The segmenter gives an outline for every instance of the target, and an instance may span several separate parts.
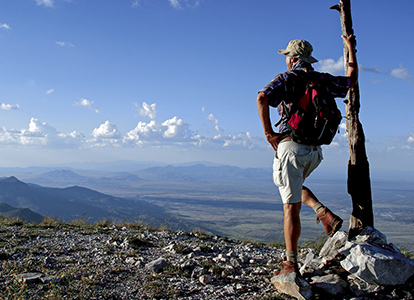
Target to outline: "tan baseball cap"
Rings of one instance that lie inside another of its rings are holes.
[[[311,56],[313,49],[312,45],[308,42],[304,40],[296,39],[291,41],[290,41],[286,49],[284,49],[278,50],[278,53],[288,56],[301,59],[302,60],[311,64],[317,62],[318,60]]]

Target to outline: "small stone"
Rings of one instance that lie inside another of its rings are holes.
[[[200,284],[201,283],[205,285],[208,284],[212,282],[212,277],[209,275],[206,274],[199,277]]]
[[[175,244],[171,244],[163,248],[163,251],[168,252],[174,253],[176,252],[175,249]]]
[[[197,266],[197,262],[193,259],[188,259],[190,260],[187,260],[180,266],[184,269],[193,269]]]
[[[215,245],[210,249],[214,252],[219,252],[219,248]]]
[[[242,267],[242,261],[239,259],[231,258],[230,261],[231,266],[238,268],[236,267]]]
[[[40,278],[44,276],[42,273],[25,273],[17,275],[20,279],[21,281],[29,283],[31,282],[35,282],[39,280],[40,280]]]
[[[162,272],[163,269],[169,265],[168,261],[162,257],[149,263],[145,265],[146,268],[156,273],[158,273]]]
[[[195,267],[192,273],[191,277],[194,278],[198,278],[204,274],[204,268],[199,266],[198,266],[196,267]]]
[[[144,262],[140,260],[139,260],[135,262],[134,266],[139,267],[143,267],[144,266]]]
[[[240,257],[239,258],[242,262],[243,263],[248,263],[249,261],[249,257],[243,254],[242,254],[238,256]]]
[[[132,257],[127,257],[129,258],[126,258],[125,262],[128,264],[135,264],[136,260]]]
[[[54,281],[55,280],[51,277],[47,276],[44,276],[39,278],[42,283],[46,283]]]

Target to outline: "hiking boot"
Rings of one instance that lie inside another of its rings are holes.
[[[326,207],[325,207],[323,211],[319,213],[317,213],[317,223],[322,222],[325,228],[325,233],[329,236],[331,237],[341,228],[343,221],[341,218],[334,214]]]
[[[274,272],[274,276],[276,276],[290,273],[295,272],[295,273],[299,273],[298,265],[295,263],[288,261],[284,260],[282,269]]]

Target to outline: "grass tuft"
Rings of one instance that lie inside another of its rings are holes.
[[[66,223],[64,221],[56,219],[55,217],[44,217],[42,221],[39,225],[42,228],[55,228],[57,229],[65,227]]]
[[[407,244],[403,244],[405,245],[398,245],[398,248],[403,255],[407,258],[410,259],[414,259],[414,252],[410,250],[409,245]]]
[[[327,240],[327,235],[323,234],[319,234],[314,240],[308,240],[304,242],[299,245],[299,248],[303,249],[304,248],[310,248],[315,249],[316,253],[319,253],[322,248],[326,242]]]

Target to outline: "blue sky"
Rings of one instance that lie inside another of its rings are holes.
[[[174,163],[204,161],[246,167],[271,167],[273,152],[265,141],[256,108],[256,95],[275,75],[286,70],[284,57],[276,52],[285,47],[289,40],[299,38],[309,40],[314,48],[313,54],[318,60],[315,69],[343,75],[343,53],[339,15],[328,8],[338,2],[322,0],[316,1],[300,0],[295,2],[267,0],[253,1],[171,0],[14,0],[0,2],[0,165],[5,167],[43,165],[67,165],[76,162],[129,160]],[[414,48],[413,29],[414,1],[400,0],[396,6],[388,1],[352,0],[352,12],[357,42],[357,56],[360,67],[361,117],[367,140],[366,145],[372,169],[411,170],[414,164],[413,72],[414,63],[410,56]],[[348,148],[345,130],[341,130],[334,143],[324,148],[326,168],[346,168]],[[342,100],[338,99],[339,106],[343,108]]]

